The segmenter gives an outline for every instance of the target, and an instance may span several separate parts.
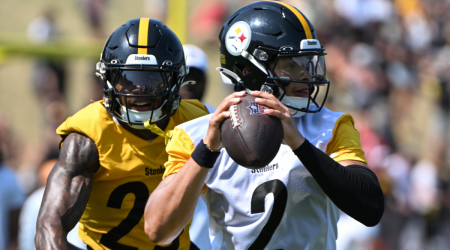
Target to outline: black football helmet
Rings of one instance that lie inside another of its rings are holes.
[[[279,99],[289,107],[292,111],[301,113],[308,112],[319,112],[325,103],[329,88],[329,82],[326,78],[326,72],[324,56],[326,53],[318,40],[312,24],[298,9],[288,4],[277,1],[262,1],[249,4],[239,9],[230,16],[223,26],[219,35],[221,64],[222,68],[218,68],[225,82],[234,82],[236,91],[247,89],[254,90],[260,90],[271,93],[277,94]],[[293,82],[309,84],[309,98],[301,98],[303,105],[290,105],[291,100],[296,98],[285,97],[286,87]]]
[[[100,60],[97,64],[97,74],[104,82],[104,93],[103,98],[106,109],[112,116],[121,121],[127,123],[134,128],[145,129],[144,122],[150,119],[151,124],[168,118],[175,113],[180,103],[179,89],[188,70],[185,64],[185,58],[182,45],[176,35],[160,21],[147,18],[140,18],[130,20],[119,28],[109,37],[104,46]]]

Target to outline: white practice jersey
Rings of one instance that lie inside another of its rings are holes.
[[[270,164],[263,168],[256,170],[247,169],[235,163],[223,149],[214,167],[209,172],[205,182],[207,188],[202,197],[207,205],[210,219],[210,236],[213,249],[323,249],[336,249],[337,225],[340,211],[323,191],[289,146],[282,144],[279,152]],[[353,127],[353,120],[350,116],[323,108],[321,112],[308,114],[294,119],[298,129],[309,142],[330,155],[336,160],[357,160],[365,162],[364,156],[359,144],[359,134]],[[210,115],[179,125],[176,129],[173,137],[167,148],[169,155],[165,176],[178,171],[195,147],[206,135]],[[326,149],[333,138],[332,152]],[[358,142],[351,144],[342,143],[349,140]]]

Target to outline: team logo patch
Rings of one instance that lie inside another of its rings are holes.
[[[269,108],[265,106],[258,104],[255,102],[249,102],[249,106],[246,108],[250,109],[251,112],[250,113],[251,115],[256,114],[264,114],[264,110],[268,110]]]
[[[251,29],[249,25],[245,22],[243,21],[239,21],[232,25],[229,29],[226,35],[225,42],[227,50],[230,54],[236,56],[240,55],[242,51],[247,49],[249,47],[251,39]]]

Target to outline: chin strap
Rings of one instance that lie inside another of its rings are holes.
[[[169,131],[165,132],[161,129],[155,124],[150,124],[150,119],[145,122],[144,123],[145,128],[149,130],[153,133],[163,137],[165,138],[165,144],[167,145],[168,142],[172,135],[173,130],[167,130]]]

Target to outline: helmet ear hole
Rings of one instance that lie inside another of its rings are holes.
[[[244,71],[243,73],[245,66],[241,64],[236,62],[234,66],[234,69],[238,71],[240,72],[238,73],[244,74]]]
[[[253,71],[249,68],[244,66],[244,65],[237,63],[236,62],[234,66],[235,70],[238,70],[241,74],[245,76],[246,75],[251,73]]]

